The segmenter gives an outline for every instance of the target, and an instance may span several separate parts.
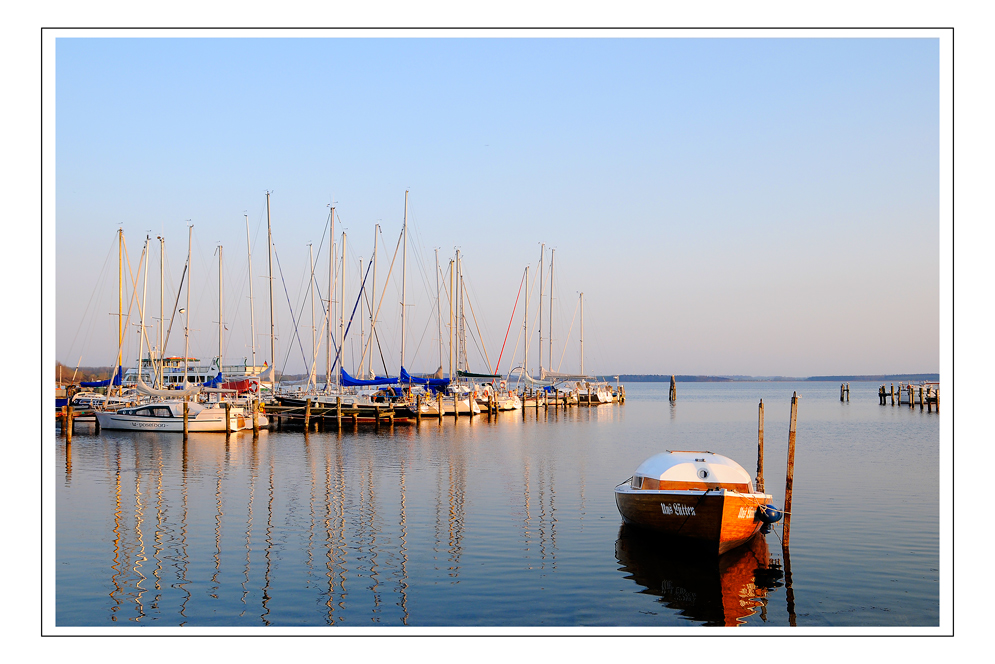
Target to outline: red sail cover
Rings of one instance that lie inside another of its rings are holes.
[[[254,379],[246,379],[242,380],[225,382],[221,385],[221,389],[230,390],[235,390],[239,393],[255,391],[258,381]]]

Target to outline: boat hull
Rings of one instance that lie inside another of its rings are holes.
[[[625,523],[635,527],[686,540],[721,554],[747,542],[759,531],[763,524],[758,514],[758,507],[771,502],[771,495],[756,493],[741,493],[724,489],[708,491],[692,490],[634,490],[626,483],[615,487],[616,504]]]
[[[101,429],[119,430],[176,432],[183,433],[183,417],[146,417],[108,412],[98,411],[94,413]],[[188,418],[187,428],[189,432],[226,432],[224,409],[211,409],[203,412],[196,417]],[[239,409],[233,409],[230,418],[229,429],[234,432],[246,428],[246,419]],[[251,418],[247,424],[251,429]],[[209,412],[215,410],[221,412]]]

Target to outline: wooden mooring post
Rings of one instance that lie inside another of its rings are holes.
[[[336,415],[337,429],[341,432],[342,424],[342,405],[341,396],[336,396]]]
[[[443,421],[443,397],[440,391],[437,395],[437,408],[439,419],[440,426]]]
[[[419,393],[416,397],[416,413],[415,417],[416,421],[416,425],[421,423],[421,396]]]
[[[894,406],[895,404],[895,396],[894,383],[890,383],[890,389],[891,405]]]
[[[258,417],[259,411],[259,399],[252,399],[251,403],[252,411],[252,427],[254,435],[258,435],[259,431],[259,421]]]
[[[183,405],[183,436],[184,440],[187,438],[189,429],[188,430],[189,410],[189,401],[185,398]]]
[[[788,452],[786,473],[784,515],[784,519],[782,543],[784,547],[788,547],[790,530],[791,505],[793,486],[793,476],[795,456],[796,425],[797,417],[797,393],[794,392],[791,400],[791,404],[788,445]]]
[[[65,431],[66,440],[67,444],[71,444],[72,440],[74,425],[74,418],[73,407],[69,405],[66,412],[67,422],[66,426]]]
[[[231,402],[226,401],[224,402],[225,420],[225,430],[226,436],[231,434],[232,431],[231,428],[230,403]]]
[[[311,403],[311,399],[307,398],[305,403],[304,422],[304,428],[305,432],[309,432],[310,419]]]
[[[759,405],[758,436],[758,451],[757,468],[756,491],[762,493],[764,492],[764,406],[761,398]]]
[[[675,375],[672,375],[671,377],[669,395],[669,402],[676,402],[676,384]]]

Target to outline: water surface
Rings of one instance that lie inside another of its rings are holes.
[[[939,622],[939,415],[878,404],[877,383],[852,383],[849,403],[839,401],[839,384],[809,383],[679,383],[677,403],[668,403],[669,384],[629,383],[626,404],[520,413],[388,427],[346,426],[342,432],[277,432],[189,435],[103,431],[98,435],[80,424],[69,449],[61,437],[56,440],[56,626],[134,625],[227,627],[302,626],[528,627],[745,625],[750,626],[937,626]],[[623,527],[611,491],[646,458],[665,449],[704,449],[730,456],[752,473],[756,471],[758,401],[764,399],[767,491],[782,505],[791,394],[798,391],[799,401],[790,552],[784,557],[779,529],[719,559],[695,556]]]

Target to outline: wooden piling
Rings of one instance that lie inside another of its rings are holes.
[[[918,389],[919,403],[920,407],[920,411],[922,411],[924,406],[923,395],[923,388],[921,385]]]
[[[311,399],[307,398],[305,403],[304,422],[304,427],[306,433],[309,429],[311,404]]]
[[[794,392],[791,401],[788,448],[788,453],[786,474],[784,516],[783,536],[782,541],[784,547],[788,547],[790,528],[791,504],[793,485],[793,476],[795,456],[796,425],[797,417],[797,393]]]
[[[669,396],[669,401],[674,402],[676,401],[676,384],[675,375],[671,376]]]
[[[251,399],[252,417],[252,427],[254,435],[258,435],[259,431],[259,421],[258,417],[259,409],[259,403],[258,399]]]
[[[420,424],[421,420],[421,396],[419,393],[416,397],[416,414],[415,418],[416,420],[416,424]]]
[[[762,493],[764,492],[764,406],[761,398],[759,405],[758,436],[758,451],[757,468],[756,491]]]
[[[230,403],[226,401],[224,402],[225,420],[225,431],[226,435],[230,435],[231,431]]]
[[[932,408],[931,387],[927,387],[926,392],[926,398],[927,412],[932,413]]]
[[[939,387],[937,387],[935,391],[935,401],[936,411],[938,415],[940,411],[940,406]]]
[[[336,396],[336,418],[337,426],[338,430],[341,430],[342,424],[341,400],[341,396]]]
[[[442,424],[443,418],[443,398],[441,392],[437,394],[437,406],[439,418],[440,425]]]
[[[894,397],[895,397],[894,383],[891,383],[890,395],[891,397],[891,405],[893,406],[895,405],[895,401]]]
[[[188,400],[185,398],[183,405],[183,436],[185,440],[188,435],[189,404]]]
[[[65,432],[67,444],[71,444],[74,426],[73,421],[73,408],[71,405],[67,407],[67,424]]]
[[[68,406],[64,405],[61,408],[60,421],[61,429],[64,436],[67,430],[68,417],[67,416],[68,410]]]
[[[454,421],[458,421],[459,414],[458,411],[458,394],[454,392],[453,398],[454,406]]]
[[[843,402],[844,400],[844,385],[845,384],[841,383],[840,390],[840,401]]]
[[[846,402],[849,402],[849,391],[850,393],[849,383],[846,383]]]

